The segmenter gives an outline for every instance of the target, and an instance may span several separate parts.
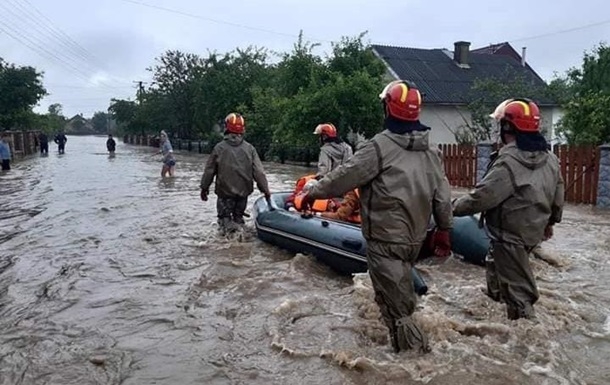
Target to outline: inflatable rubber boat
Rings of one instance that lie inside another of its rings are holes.
[[[341,274],[351,274],[367,271],[366,250],[366,242],[362,235],[360,226],[357,225],[316,216],[304,217],[298,212],[292,212],[284,209],[284,204],[291,192],[273,193],[269,201],[261,197],[255,201],[253,211],[257,235],[262,241],[266,242],[296,253],[309,253]],[[478,227],[478,220],[474,217],[454,218],[454,228],[451,234],[452,238],[452,249],[454,253],[462,256],[466,261],[482,265],[489,245],[489,240],[483,230]],[[426,284],[415,268],[412,270],[414,283],[418,294],[423,295],[427,290]]]

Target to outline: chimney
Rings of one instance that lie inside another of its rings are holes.
[[[524,68],[526,64],[526,47],[522,47],[521,64]]]
[[[454,43],[454,59],[459,65],[466,66],[468,65],[469,47],[471,43],[464,41],[459,41]]]

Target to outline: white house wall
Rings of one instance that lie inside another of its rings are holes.
[[[422,123],[431,127],[430,138],[431,143],[444,144],[457,143],[454,133],[461,129],[465,129],[471,121],[471,115],[467,108],[462,106],[450,106],[428,105],[423,105],[420,117]],[[552,128],[556,111],[551,108],[541,108],[542,124],[546,130],[548,139],[552,138]]]
[[[464,127],[470,120],[470,113],[465,107],[449,106],[423,105],[420,120],[424,124],[430,126],[432,129],[430,133],[430,141],[439,144],[445,144],[456,143],[455,133],[460,127]]]

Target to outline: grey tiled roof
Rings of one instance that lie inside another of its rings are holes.
[[[478,97],[472,89],[475,80],[493,78],[508,82],[515,73],[521,76],[535,87],[542,87],[546,86],[543,80],[534,72],[530,68],[522,66],[520,62],[509,56],[478,53],[470,52],[468,62],[470,68],[462,68],[453,61],[453,52],[440,49],[422,49],[373,45],[372,47],[397,75],[401,79],[413,81],[424,95],[424,99],[429,103],[442,104],[466,104]],[[536,100],[542,105],[553,105],[552,100]]]

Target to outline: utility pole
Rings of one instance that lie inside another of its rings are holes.
[[[146,82],[140,81],[134,81],[132,82],[138,84],[138,88],[136,93],[136,97],[138,101],[138,102],[141,106],[142,101],[142,97],[144,92],[143,84],[147,84]]]

